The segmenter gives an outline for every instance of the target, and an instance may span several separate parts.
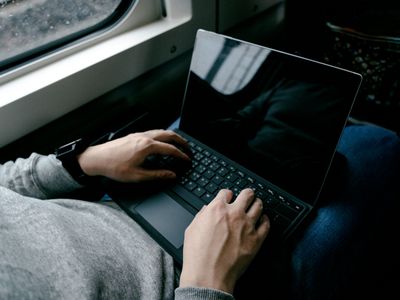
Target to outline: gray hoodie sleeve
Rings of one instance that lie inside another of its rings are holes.
[[[109,299],[124,299],[131,295],[141,295],[143,299],[155,299],[147,295],[156,295],[167,294],[169,300],[173,295],[173,267],[172,260],[141,228],[122,212],[99,204],[83,201],[73,201],[66,199],[57,199],[44,202],[32,198],[48,199],[57,197],[81,187],[62,166],[61,162],[53,155],[45,156],[34,153],[28,158],[8,162],[0,166],[0,185],[16,193],[3,189],[0,204],[0,210],[3,214],[0,220],[0,227],[4,228],[0,233],[0,253],[0,299],[4,294],[15,295],[21,293],[26,297],[31,293],[35,294],[35,298],[48,292],[53,296],[60,293],[70,299],[93,299],[100,288],[102,292],[112,291]],[[233,300],[232,296],[221,291],[203,288],[188,287],[175,289],[175,299],[204,299]],[[66,296],[72,292],[60,287],[73,283],[70,287],[81,297]],[[48,282],[45,280],[50,273],[57,275]],[[15,278],[21,281],[22,285],[15,284]],[[48,299],[55,299],[64,297],[44,297]],[[109,272],[110,278],[106,276]]]
[[[61,162],[53,155],[44,156],[33,152],[28,159],[19,158],[15,161],[10,161],[0,166],[0,185],[16,192],[22,195],[42,199],[52,198],[61,196],[73,191],[81,187],[69,174],[63,167]]]
[[[186,287],[184,288],[177,288],[175,291],[175,300],[189,300],[187,299],[194,300],[205,300],[203,299],[212,300],[234,300],[234,297],[232,295],[219,290],[210,289],[206,288],[192,287]]]

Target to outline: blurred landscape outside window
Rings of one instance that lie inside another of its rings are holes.
[[[3,71],[11,66],[33,58],[102,28],[112,22],[116,21],[118,17],[122,15],[121,10],[126,10],[134,0],[0,0],[0,71]]]

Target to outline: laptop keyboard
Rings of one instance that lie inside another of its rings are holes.
[[[262,200],[265,211],[270,219],[273,226],[280,227],[284,231],[299,214],[303,213],[306,208],[304,205],[290,199],[283,193],[272,187],[267,183],[255,178],[255,176],[251,175],[242,168],[222,158],[209,149],[190,140],[189,144],[192,152],[192,167],[187,169],[178,176],[178,187],[173,190],[184,198],[188,192],[200,199],[205,205],[211,202],[214,198],[220,189],[229,189],[233,192],[235,197],[245,188],[250,188],[254,190],[256,196]],[[166,157],[164,162],[168,165],[167,160],[175,160],[170,157]]]

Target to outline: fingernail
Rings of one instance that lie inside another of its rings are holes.
[[[165,173],[166,177],[168,178],[175,179],[176,178],[176,174],[173,172],[169,171]]]

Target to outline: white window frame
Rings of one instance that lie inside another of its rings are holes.
[[[185,52],[193,46],[195,34],[198,28],[203,28],[209,30],[215,30],[216,10],[215,0],[136,0],[134,5],[121,22],[106,32],[88,37],[83,41],[71,45],[12,71],[0,75],[0,147],[9,143],[77,108],[103,94],[133,79],[155,67]],[[163,1],[166,17],[158,18],[153,14],[158,12],[161,7]],[[161,5],[157,7],[148,7],[155,4]]]
[[[284,0],[136,0],[133,6],[119,22],[110,28],[95,33],[42,57],[0,75],[0,148],[18,139],[119,86],[180,55],[193,47],[195,35],[198,28],[222,32]],[[262,28],[268,29],[269,23]]]

